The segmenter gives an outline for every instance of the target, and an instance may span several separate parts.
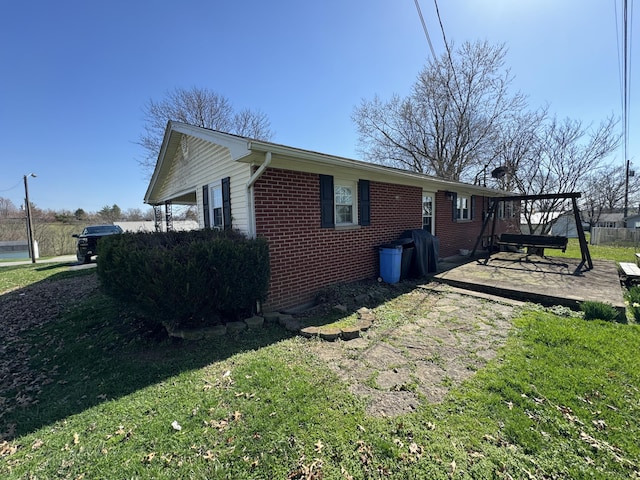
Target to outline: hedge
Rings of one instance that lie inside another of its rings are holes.
[[[101,238],[97,267],[102,286],[109,295],[134,306],[148,318],[159,321],[168,329],[212,326],[250,314],[258,301],[264,301],[267,295],[269,279],[269,256],[268,245],[265,239],[249,239],[237,232],[206,230],[186,232],[150,233],[128,233]]]

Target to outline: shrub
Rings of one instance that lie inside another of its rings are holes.
[[[264,301],[267,295],[269,276],[269,257],[267,241],[263,239],[249,239],[236,232],[202,230],[189,232],[147,233],[129,233],[107,237],[101,240],[98,262],[98,274],[107,293],[120,300],[134,305],[146,316],[161,323],[169,329],[184,327],[193,327],[218,324],[227,319],[251,313],[256,301]]]
[[[598,319],[608,321],[615,321],[619,320],[619,312],[612,305],[605,303],[594,301],[585,301],[580,303],[580,307],[584,314],[584,318],[587,320],[591,320]]]
[[[627,292],[625,296],[630,310],[633,315],[633,317],[636,321],[640,321],[640,286],[635,285],[631,287]]]

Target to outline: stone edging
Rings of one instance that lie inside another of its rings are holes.
[[[242,321],[230,322],[223,325],[186,330],[182,329],[171,330],[167,328],[169,336],[189,340],[199,340],[219,337],[231,333],[237,333],[249,329],[249,330],[261,328],[264,323],[278,323],[289,331],[295,332],[307,338],[318,337],[327,341],[334,341],[340,338],[344,340],[350,340],[360,337],[360,332],[367,331],[372,325],[375,319],[373,312],[365,306],[357,310],[358,320],[354,326],[341,328],[321,326],[320,327],[310,326],[304,327],[302,323],[291,315],[274,312],[269,312],[261,316],[253,316]]]

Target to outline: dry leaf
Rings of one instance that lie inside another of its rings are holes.
[[[44,443],[41,439],[36,439],[36,440],[33,444],[31,448],[33,449],[31,450],[36,450],[40,448]]]
[[[73,436],[73,441],[74,445],[80,444],[79,443],[79,435],[78,433],[74,433]]]
[[[603,430],[607,428],[607,425],[605,421],[603,420],[593,420],[592,422],[598,431],[599,430]]]
[[[153,460],[156,455],[155,451],[150,453],[144,456],[143,461],[143,463],[149,463]]]
[[[177,431],[181,431],[182,429],[181,425],[176,421],[174,420],[171,425],[173,429]]]
[[[423,451],[424,451],[423,448],[416,443],[414,442],[412,442],[409,447],[409,452],[412,454],[422,455]]]
[[[324,446],[320,439],[314,445],[315,447],[315,451],[320,454]]]
[[[233,416],[233,420],[238,421],[241,417],[242,416],[241,412],[237,411],[235,411],[232,416]]]

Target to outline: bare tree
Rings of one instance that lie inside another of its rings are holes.
[[[173,120],[197,126],[250,137],[261,140],[270,140],[273,135],[268,118],[264,113],[247,109],[236,112],[227,98],[209,89],[194,87],[190,89],[178,88],[167,92],[165,98],[159,101],[150,100],[143,106],[144,122],[144,131],[136,142],[145,149],[145,157],[138,162],[149,177],[155,165],[162,142],[167,122]]]
[[[624,201],[626,185],[626,167],[623,165],[609,165],[592,173],[586,179],[582,197],[583,216],[583,220],[588,223],[593,227],[599,221],[602,214],[615,212],[616,210],[621,211],[624,207]],[[640,178],[634,175],[629,177],[629,189],[630,193],[629,200],[631,204],[637,203],[638,199],[637,194],[640,189]]]
[[[609,117],[594,128],[584,126],[581,121],[568,119],[561,121],[554,118],[543,125],[540,129],[530,156],[521,159],[516,170],[509,171],[518,193],[529,195],[549,193],[560,193],[581,192],[588,189],[588,176],[594,172],[601,170],[602,162],[618,148],[620,135],[615,133],[617,122],[613,117]],[[572,206],[564,199],[549,199],[542,201],[523,202],[521,212],[532,233],[548,233],[553,215],[559,212],[567,210]]]
[[[369,160],[419,172],[433,174],[451,180],[473,179],[476,173],[494,161],[501,125],[518,115],[526,105],[525,98],[520,94],[511,95],[508,89],[512,79],[509,70],[504,68],[505,45],[493,46],[486,42],[466,43],[456,51],[449,50],[439,58],[431,60],[419,75],[410,95],[404,99],[395,94],[387,103],[376,97],[371,101],[363,100],[351,116],[358,129],[360,152]]]
[[[18,210],[10,199],[0,197],[0,218],[8,218],[17,215]]]

